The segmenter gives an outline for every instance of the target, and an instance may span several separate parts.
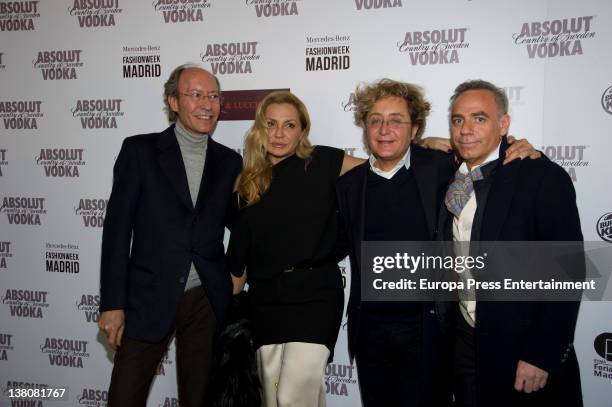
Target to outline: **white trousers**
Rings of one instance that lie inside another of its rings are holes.
[[[325,369],[330,352],[326,345],[298,342],[290,342],[288,343],[265,345],[259,348],[256,353],[260,379],[263,387],[263,402],[262,407],[325,407],[325,388],[324,377]]]

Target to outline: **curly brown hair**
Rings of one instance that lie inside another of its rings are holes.
[[[370,84],[363,85],[359,85],[355,92],[355,98],[356,110],[354,114],[355,124],[363,129],[364,145],[369,152],[366,135],[367,131],[366,121],[369,113],[375,103],[381,99],[393,96],[403,98],[407,103],[412,124],[418,127],[414,140],[419,140],[425,131],[426,125],[426,118],[430,112],[431,104],[425,99],[423,89],[416,85],[384,78]]]

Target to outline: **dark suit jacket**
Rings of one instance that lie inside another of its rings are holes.
[[[351,281],[350,296],[347,309],[348,319],[348,339],[350,357],[354,357],[359,334],[361,301],[361,280],[360,275],[361,243],[364,237],[366,185],[368,172],[370,168],[369,162],[365,162],[342,176],[337,183],[338,202],[348,240],[351,269]],[[449,181],[455,170],[455,163],[452,155],[411,145],[410,166],[414,173],[421,198],[431,240],[436,236],[438,210]],[[423,392],[427,395],[443,393],[438,379],[448,378],[449,372],[439,368],[442,360],[447,355],[443,355],[444,341],[443,329],[446,322],[447,308],[443,304],[423,303],[423,314],[422,366]],[[439,386],[435,392],[433,386]]]
[[[548,371],[551,377],[545,389],[532,396],[534,405],[559,405],[568,406],[581,405],[580,381],[575,353],[572,345],[579,306],[579,302],[492,302],[482,301],[477,304],[475,337],[477,381],[477,391],[481,405],[531,405],[529,399],[513,390],[517,364],[520,359]],[[489,178],[474,183],[478,207],[472,228],[472,241],[583,241],[574,189],[571,179],[561,167],[545,158],[535,160],[516,160],[504,165],[497,165]],[[440,220],[440,228],[447,240],[452,240],[452,214],[442,205]],[[506,147],[505,139],[501,147],[501,157]]]
[[[184,290],[191,263],[193,261],[218,321],[222,320],[225,309],[231,298],[231,278],[225,267],[225,259],[223,242],[224,230],[231,216],[230,201],[234,182],[241,168],[241,158],[237,153],[209,138],[203,174],[195,209],[190,195],[184,164],[173,126],[162,132],[135,136],[125,139],[115,164],[113,186],[105,218],[102,242],[101,271],[101,298],[100,311],[123,309],[126,317],[125,334],[129,338],[149,342],[157,342],[169,333],[179,302]]]

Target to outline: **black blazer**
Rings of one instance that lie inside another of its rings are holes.
[[[544,405],[556,405],[571,406],[582,405],[578,367],[573,346],[574,333],[579,306],[579,302],[492,302],[482,301],[477,304],[475,337],[478,398],[482,405]],[[583,241],[573,184],[569,176],[561,167],[545,158],[535,160],[515,160],[505,165],[497,165],[488,179],[476,181],[474,185],[478,207],[472,227],[472,240],[489,241]],[[546,387],[531,396],[517,393],[513,388],[518,360],[522,360],[546,370],[550,376]],[[447,240],[452,240],[452,216],[443,204],[441,208],[440,229]],[[507,144],[502,142],[500,158]]]
[[[203,175],[195,208],[192,202],[181,152],[172,126],[162,132],[125,138],[115,164],[113,186],[107,209],[102,239],[100,311],[123,309],[126,317],[125,334],[129,338],[149,342],[157,342],[169,333],[179,302],[184,290],[191,263],[193,261],[218,321],[222,320],[225,309],[231,298],[231,278],[226,270],[223,240],[225,227],[231,219],[231,196],[234,182],[241,168],[241,158],[236,152],[216,142],[209,136]]]
[[[361,301],[361,282],[360,273],[361,243],[364,237],[365,213],[365,200],[367,176],[370,169],[370,162],[365,162],[344,175],[338,180],[337,187],[338,200],[348,243],[351,272],[351,281],[350,296],[347,309],[348,319],[348,337],[350,358],[354,357],[359,334]],[[436,235],[438,210],[449,181],[456,168],[454,159],[452,155],[411,145],[410,166],[414,173],[421,198],[431,241]],[[442,304],[428,302],[423,304],[423,334],[421,363],[424,395],[442,395],[442,381],[450,379],[449,372],[440,367],[440,363],[449,362],[443,360],[446,356],[442,350],[446,345],[442,342],[446,340],[444,333],[448,308]]]

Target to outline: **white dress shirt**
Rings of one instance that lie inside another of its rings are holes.
[[[377,159],[372,155],[369,156],[369,160],[370,166],[371,171],[376,174],[387,179],[391,179],[403,166],[407,169],[411,168],[410,167],[410,147],[407,151],[401,160],[389,171],[385,171],[381,169],[376,167],[375,164]]]
[[[454,217],[452,226],[453,232],[453,241],[458,242],[470,242],[473,221],[477,207],[475,193],[473,190],[469,199],[459,216]],[[476,321],[476,301],[472,300],[460,300],[460,309],[463,316],[467,323],[474,328]],[[495,160],[499,158],[499,144],[482,163],[473,167],[472,170]],[[455,255],[466,256],[470,254],[462,252],[469,249],[469,245],[462,245],[461,247],[455,246]],[[470,269],[461,272],[461,279],[465,282],[467,279],[472,277]],[[463,174],[467,174],[469,171],[467,165],[464,161],[458,169]],[[473,298],[473,291],[470,293]]]

